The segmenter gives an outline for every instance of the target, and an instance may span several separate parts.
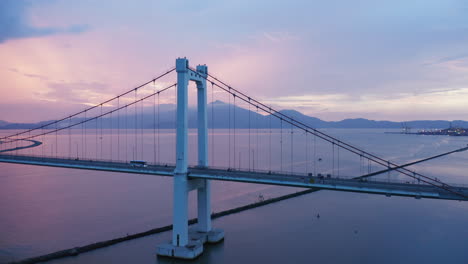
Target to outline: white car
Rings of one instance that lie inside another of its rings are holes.
[[[138,160],[134,160],[130,161],[130,164],[134,167],[147,167],[147,163],[146,161]]]

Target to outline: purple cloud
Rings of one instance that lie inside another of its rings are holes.
[[[30,4],[30,2],[25,0],[2,0],[0,3],[0,43],[3,43],[10,39],[26,38],[33,37],[38,37],[58,34],[69,33],[75,34],[76,33],[81,33],[89,29],[87,25],[73,25],[65,28],[47,27],[35,27],[28,24],[26,15],[26,11]]]

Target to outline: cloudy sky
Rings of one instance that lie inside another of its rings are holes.
[[[186,56],[193,65],[206,63],[212,73],[256,98],[280,108],[294,109],[326,120],[337,120],[360,117],[382,120],[447,119],[468,119],[468,2],[464,0],[390,0],[386,1],[366,0],[281,1],[269,0],[204,1],[108,0],[99,1],[89,0],[74,1],[68,0],[0,0],[0,120],[24,122],[58,118],[126,90],[174,66],[175,57]]]

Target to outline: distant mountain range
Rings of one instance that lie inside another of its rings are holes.
[[[400,129],[404,128],[423,129],[441,129],[451,127],[461,127],[468,128],[468,121],[457,120],[453,121],[437,120],[419,120],[402,122],[382,121],[378,121],[361,118],[351,119],[346,119],[339,121],[325,121],[314,117],[308,116],[294,110],[280,110],[281,113],[296,120],[315,128],[377,128]],[[225,103],[221,101],[216,101],[208,106],[208,123],[209,127],[221,128],[237,127],[235,128],[248,128],[249,126],[253,128],[271,128],[290,127],[285,121],[281,122],[278,118],[262,114],[252,107],[250,111],[247,109]],[[140,128],[151,128],[158,127],[157,123],[159,116],[159,128],[175,128],[175,105],[166,105],[159,110],[161,110],[159,115],[154,116],[153,107],[148,107],[142,110],[138,110],[136,117],[134,110],[129,108],[128,115],[122,113],[118,115],[114,113],[112,117],[107,117],[99,121],[93,120],[86,123],[86,128],[95,128],[96,126],[106,128],[118,128],[135,128],[136,126]],[[35,128],[53,121],[54,120],[43,121],[36,123],[11,123],[0,120],[0,129],[26,129]],[[197,113],[195,108],[189,108],[189,127],[192,128],[196,127],[197,121]],[[71,119],[71,123],[75,123],[84,120],[83,116]],[[70,119],[59,124],[59,128],[70,124]],[[48,128],[56,128],[54,125]],[[82,128],[79,124],[76,128]]]

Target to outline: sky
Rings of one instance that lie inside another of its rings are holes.
[[[59,118],[127,90],[173,67],[177,57],[187,57],[192,65],[207,64],[210,72],[240,90],[279,109],[293,109],[328,121],[349,118],[401,121],[421,119],[468,120],[468,0],[362,0],[284,1],[268,0],[206,1],[108,0],[97,1],[91,0],[0,0],[0,119],[12,122],[28,122]]]

